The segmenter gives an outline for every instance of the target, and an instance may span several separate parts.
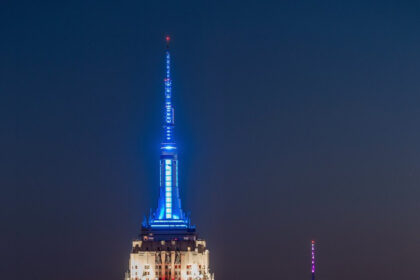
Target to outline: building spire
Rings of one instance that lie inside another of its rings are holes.
[[[170,60],[170,54],[169,47],[170,37],[166,35],[166,72],[164,81],[165,89],[165,102],[164,125],[164,134],[162,144],[162,146],[167,146],[164,144],[176,144],[173,138],[174,122],[174,109],[172,105],[172,82],[170,73],[171,69]],[[170,145],[170,147],[175,147],[174,145]]]
[[[171,68],[169,46],[170,37],[166,35],[165,68],[164,91],[164,107],[163,134],[160,155],[160,192],[158,206],[155,212],[149,217],[149,221],[144,226],[156,229],[192,229],[189,219],[182,210],[178,180],[178,159],[176,142],[174,138],[174,109],[172,103],[172,91]]]

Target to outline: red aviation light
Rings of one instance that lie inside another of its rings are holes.
[[[167,43],[169,43],[170,39],[170,36],[166,36],[166,38],[165,38]]]

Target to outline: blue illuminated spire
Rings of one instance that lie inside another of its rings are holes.
[[[169,44],[170,38],[168,35],[166,38],[167,45],[165,57],[166,57],[166,74],[164,82],[165,88],[165,104],[164,127],[164,136],[163,143],[169,145],[161,145],[166,148],[171,147],[169,144],[174,144],[172,147],[175,148],[175,144],[173,138],[174,120],[174,110],[172,104],[172,83],[170,75],[170,59]]]
[[[178,163],[177,148],[174,136],[174,109],[172,103],[172,85],[171,76],[169,44],[170,39],[167,35],[166,40],[167,46],[165,56],[165,66],[164,93],[165,101],[163,126],[164,130],[162,139],[160,157],[160,195],[156,211],[152,213],[147,222],[144,226],[159,229],[168,229],[191,228],[190,223],[188,218],[182,210],[178,182]]]

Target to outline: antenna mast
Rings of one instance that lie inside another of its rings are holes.
[[[311,268],[312,280],[315,280],[315,242],[313,239],[311,242]]]

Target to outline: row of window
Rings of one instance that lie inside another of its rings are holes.
[[[155,269],[161,269],[162,267],[162,265],[157,265],[156,264]],[[176,269],[180,269],[181,267],[181,265],[174,265],[175,270]],[[169,269],[167,268],[171,269],[171,265],[167,266],[169,265],[165,265],[165,269]]]
[[[191,271],[187,271],[186,274],[188,275],[192,275],[192,272]],[[198,272],[200,275],[204,273],[201,271]]]
[[[145,265],[144,268],[146,269],[150,269],[150,265]],[[137,269],[138,269],[138,266],[136,265],[131,267],[134,269],[134,268]]]
[[[166,213],[166,218],[171,220],[172,216],[172,161],[170,160],[165,160],[165,193]]]
[[[191,269],[193,267],[191,265],[187,265],[186,267],[187,269]],[[202,265],[198,265],[198,268],[201,269],[202,267]],[[203,269],[205,269],[205,265],[203,265]]]
[[[174,267],[176,269],[180,269],[181,267],[181,265],[179,265],[175,264]],[[156,264],[155,269],[161,269],[162,267],[162,265],[157,265]],[[165,269],[171,269],[171,265],[165,265]],[[150,265],[146,265],[145,264],[144,269],[150,269]],[[200,270],[203,266],[203,269],[205,269],[205,265],[201,266],[203,265],[198,265],[198,267]],[[186,267],[187,269],[191,269],[192,267],[192,265],[187,265]],[[134,269],[138,269],[138,266],[136,265],[131,267]]]

